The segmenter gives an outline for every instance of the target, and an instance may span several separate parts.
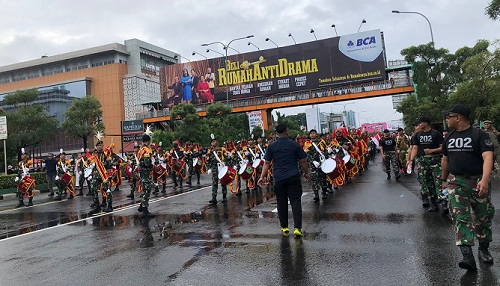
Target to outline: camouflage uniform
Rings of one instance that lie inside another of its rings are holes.
[[[103,177],[102,179],[101,173],[98,169],[97,162],[94,167],[90,188],[92,196],[93,202],[92,206],[96,207],[96,211],[100,210],[99,205],[99,198],[98,194],[99,188],[103,194],[103,202],[102,207],[109,203],[111,206],[112,200],[112,195],[109,189],[109,181],[104,182]],[[94,160],[98,160],[102,163],[103,169],[102,171],[105,173],[107,168],[106,164],[110,163],[110,161],[106,160],[106,156],[104,151],[94,151],[93,156],[94,156]]]
[[[321,170],[320,166],[316,167],[313,162],[321,163],[322,156],[320,154],[312,144],[315,143],[322,153],[323,157],[326,147],[326,143],[322,140],[315,140],[310,142],[306,142],[304,146],[306,150],[304,150],[307,154],[307,159],[309,166],[309,170],[311,177],[312,185],[312,189],[315,195],[314,200],[319,200],[319,190],[322,190],[323,199],[327,198],[326,197],[328,184],[327,183],[326,174]]]
[[[427,155],[419,158],[417,168],[419,172],[419,175],[421,186],[422,195],[426,195],[430,197],[436,197],[440,194],[440,190],[441,182],[440,180],[442,171],[441,162],[441,155]]]
[[[454,221],[455,239],[456,246],[465,245],[474,245],[474,239],[476,236],[479,242],[492,242],[492,220],[495,210],[491,200],[491,183],[488,184],[488,195],[485,197],[479,197],[476,187],[477,183],[481,180],[481,176],[472,176],[468,179],[464,177],[455,176],[450,174],[448,178],[449,201],[452,207],[452,217]],[[471,210],[474,211],[474,219],[471,214]]]
[[[217,150],[209,149],[206,156],[207,158],[206,162],[209,169],[211,170],[212,174],[212,195],[215,196],[217,195],[219,181],[218,176],[218,163],[219,163],[214,154],[216,151],[219,158],[223,163],[225,158],[224,156],[225,152],[225,148],[217,147]],[[227,192],[227,186],[223,185],[222,188],[222,192],[223,196],[225,196]]]
[[[188,180],[186,183],[189,185],[193,184],[192,183],[192,179],[191,179],[193,175],[196,175],[197,179],[197,184],[200,184],[200,177],[201,173],[200,170],[195,169],[193,163],[194,163],[194,159],[199,157],[201,156],[201,152],[200,152],[196,149],[190,150],[186,149],[186,151],[184,154],[186,162],[188,166]]]
[[[383,154],[385,154],[385,158],[384,162],[386,171],[386,173],[390,174],[391,170],[391,166],[395,176],[397,176],[399,175],[399,170],[400,168],[398,163],[398,159],[395,152],[393,151],[387,151]]]
[[[396,137],[396,145],[398,152],[398,158],[400,165],[404,168],[406,167],[407,163],[408,149],[409,151],[410,142],[409,138],[405,135],[403,133],[403,137],[399,136]]]
[[[138,157],[139,163],[140,185],[142,190],[141,195],[141,207],[147,208],[149,206],[149,202],[151,191],[151,172],[153,168],[152,158],[153,154],[152,153],[152,149],[148,146],[144,145],[139,152]]]

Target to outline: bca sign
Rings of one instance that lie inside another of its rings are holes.
[[[7,129],[7,121],[6,116],[0,116],[0,140],[6,140],[8,136],[6,135],[8,134]]]

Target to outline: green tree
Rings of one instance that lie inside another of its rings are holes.
[[[28,148],[42,143],[52,139],[57,135],[57,120],[51,117],[46,114],[44,106],[40,105],[33,105],[32,102],[37,99],[38,91],[35,89],[19,90],[4,97],[4,102],[17,108],[12,112],[0,112],[7,117],[8,139],[7,138],[8,154],[17,154],[20,160],[21,148]]]
[[[486,8],[486,13],[491,19],[495,20],[499,20],[500,18],[500,0],[492,0]]]
[[[486,50],[478,54],[473,55],[465,60],[461,67],[463,71],[463,80],[458,86],[456,92],[450,95],[450,105],[456,103],[462,103],[468,105],[472,111],[472,117],[480,121],[488,118],[496,123],[500,123],[500,49],[496,48],[493,52]]]
[[[71,136],[82,139],[84,148],[86,149],[88,144],[88,137],[92,138],[96,133],[98,131],[104,131],[105,127],[101,119],[102,115],[101,104],[94,96],[87,96],[80,99],[77,99],[73,101],[71,106],[65,113],[66,118],[62,125],[66,133]]]

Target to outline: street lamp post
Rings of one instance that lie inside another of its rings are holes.
[[[279,46],[273,41],[269,38],[266,38],[265,41],[269,41],[273,43],[276,47],[277,48],[279,48]]]
[[[232,39],[227,45],[221,42],[215,42],[202,44],[201,46],[209,46],[217,43],[222,45],[225,51],[225,55],[224,62],[226,70],[225,76],[226,82],[225,81],[226,87],[226,105],[229,105],[229,87],[227,77],[228,72],[227,61],[227,57],[228,49],[231,43],[235,41],[246,39],[254,37],[254,35],[249,35],[249,36]]]
[[[225,55],[221,53],[212,49],[208,48],[207,49],[206,51],[207,53],[211,51],[215,53],[220,54],[222,56],[223,56]]]
[[[403,11],[393,10],[392,13],[401,14],[417,14],[425,18],[428,23],[430,30],[431,38],[431,42],[434,48],[434,40],[432,26],[429,20],[426,16],[421,13],[412,11]]]
[[[365,113],[368,111],[359,111],[358,113],[357,111],[358,120],[358,124],[359,126],[357,127],[361,128],[361,124],[360,115],[361,113]]]
[[[317,41],[317,36],[316,38],[315,32],[312,28],[310,31],[310,34],[311,32],[314,36],[316,41]]]
[[[196,54],[201,56],[205,58],[205,59],[209,59],[207,57],[201,54],[194,51],[192,53],[193,56],[196,55]]]
[[[239,54],[241,53],[237,50],[231,47],[228,47],[224,49],[230,49],[234,51],[238,54]]]
[[[248,42],[248,45],[252,45],[257,48],[258,51],[260,51],[260,48],[251,42]]]
[[[355,103],[353,102],[347,102],[349,103],[341,104],[333,104],[335,105],[339,105],[343,106],[344,113],[343,114],[345,121],[347,121],[347,118],[346,105],[353,104]],[[347,122],[343,122],[346,124],[347,126]]]
[[[338,35],[335,24],[332,24],[331,27],[335,29],[334,30],[336,34],[337,38],[338,36]]]
[[[290,32],[288,36],[291,37],[294,42],[294,44],[297,44],[292,34]]]
[[[363,24],[367,22],[365,21],[367,20],[363,19],[358,29],[358,34],[360,30],[360,29],[362,25]]]

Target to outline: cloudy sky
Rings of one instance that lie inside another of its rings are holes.
[[[491,21],[484,13],[489,0],[422,0],[418,1],[378,0],[365,1],[315,0],[289,1],[279,0],[228,0],[224,1],[208,0],[199,1],[191,0],[148,0],[142,1],[122,0],[118,1],[102,0],[72,1],[64,0],[0,0],[0,66],[35,59],[43,55],[53,55],[115,42],[122,43],[127,39],[136,38],[176,52],[192,60],[199,60],[204,58],[190,55],[194,50],[211,58],[218,54],[205,54],[201,44],[216,41],[227,43],[232,39],[249,35],[255,35],[250,41],[261,49],[274,48],[273,44],[264,40],[268,37],[281,46],[294,44],[288,34],[292,33],[297,43],[310,41],[315,38],[309,31],[313,28],[318,39],[336,36],[331,24],[335,24],[339,35],[356,33],[363,18],[367,22],[361,26],[361,31],[379,29],[384,32],[388,60],[401,59],[400,51],[406,47],[430,42],[430,32],[428,24],[424,18],[415,14],[392,14],[391,10],[416,11],[425,15],[431,21],[436,48],[445,48],[453,52],[461,47],[474,45],[478,39],[493,40],[500,37],[500,21]],[[345,107],[359,112],[370,121],[383,121],[401,118],[400,114],[395,113],[390,97],[358,101]],[[244,40],[230,45],[241,52],[254,51],[255,47],[248,45],[248,41]],[[326,112],[343,110],[343,105],[322,104],[319,109]],[[305,108],[294,108],[281,111],[287,114],[301,112]],[[212,47],[223,52],[220,47]]]

